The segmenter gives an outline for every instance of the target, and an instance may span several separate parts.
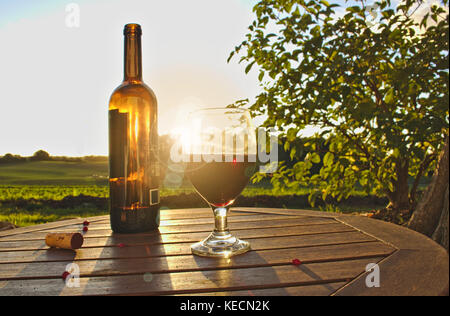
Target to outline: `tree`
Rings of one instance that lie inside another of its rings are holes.
[[[440,156],[437,168],[434,173],[433,178],[424,195],[417,207],[408,223],[408,227],[420,232],[432,238],[443,246],[448,250],[449,248],[449,138],[447,135],[444,148]]]
[[[4,157],[0,157],[0,163],[9,163],[22,162],[26,161],[26,158],[19,155],[14,155],[10,153],[8,153],[3,156]]]
[[[246,74],[255,64],[259,70],[259,78],[263,89],[250,108],[254,115],[266,115],[265,126],[275,126],[286,139],[285,148],[289,149],[294,157],[300,152],[308,152],[306,158],[291,167],[281,166],[271,180],[276,187],[310,186],[315,188],[309,196],[312,204],[318,196],[324,199],[330,195],[339,200],[349,196],[358,184],[368,192],[388,196],[390,210],[414,210],[417,204],[417,192],[421,178],[433,170],[449,127],[448,14],[442,7],[434,6],[422,20],[416,22],[412,14],[422,2],[403,0],[394,8],[389,0],[381,0],[369,5],[363,0],[341,11],[341,16],[334,12],[340,6],[323,0],[260,0],[253,8],[256,18],[250,26],[246,38],[230,55],[229,60],[235,55],[240,55],[240,62],[246,63]],[[305,144],[292,146],[301,131],[311,125],[322,127],[319,136]],[[320,162],[324,163],[318,174],[313,174],[310,169]],[[326,137],[326,146],[319,145],[322,137]],[[265,175],[257,175],[257,181]],[[411,177],[414,183],[407,184]],[[376,12],[377,20],[372,19]]]
[[[2,162],[6,162],[6,163],[15,161],[15,157],[10,153],[5,154],[2,158],[1,156],[0,159]]]
[[[50,156],[49,153],[43,150],[39,150],[35,152],[31,158],[31,160],[37,161],[41,161],[50,160]]]

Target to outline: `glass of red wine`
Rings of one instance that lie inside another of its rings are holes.
[[[201,256],[226,258],[246,252],[250,249],[250,244],[246,241],[241,240],[232,235],[228,228],[227,218],[232,204],[248,183],[256,168],[256,136],[250,114],[247,110],[236,108],[210,108],[195,111],[188,117],[189,127],[189,138],[184,144],[186,153],[189,153],[187,162],[186,173],[196,190],[209,204],[212,208],[215,222],[215,227],[212,233],[205,239],[191,246],[192,253]]]

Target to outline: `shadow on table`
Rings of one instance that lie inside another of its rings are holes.
[[[246,253],[228,259],[197,257],[199,256],[193,256],[199,268],[208,266],[217,268],[204,269],[201,271],[205,278],[214,283],[214,287],[211,287],[203,292],[210,292],[214,295],[258,296],[276,296],[299,295],[294,293],[300,293],[296,287],[301,286],[305,293],[321,293],[318,295],[324,295],[335,292],[336,287],[324,282],[323,278],[306,265],[294,266],[290,263],[285,264],[281,261],[277,262],[268,262],[260,252],[252,250]],[[210,263],[215,261],[215,265]],[[292,292],[290,286],[294,289]],[[315,288],[314,292],[311,287]]]
[[[172,282],[169,274],[165,273],[154,273],[171,270],[166,258],[166,246],[168,245],[163,243],[163,239],[159,231],[154,232],[137,234],[112,234],[108,237],[102,250],[98,256],[95,265],[91,271],[80,272],[83,274],[90,274],[94,276],[86,280],[83,290],[83,294],[88,295],[102,294],[119,295],[151,295],[158,294],[162,291],[168,291],[172,289]]]
[[[323,280],[322,278],[306,266],[304,265],[302,265],[298,267],[298,268],[313,279],[317,281],[319,281]],[[326,289],[332,293],[336,290],[336,288],[326,283],[325,284],[321,284],[317,285],[320,286]]]
[[[206,292],[220,292],[214,294],[221,295],[228,295],[232,292],[240,296],[255,296],[259,295],[254,289],[268,288],[268,283],[273,287],[281,283],[277,273],[273,267],[262,257],[255,251],[248,251],[250,252],[226,259],[224,258],[209,258],[194,256],[195,260],[200,267],[204,265],[204,261],[214,261],[220,268],[213,270],[201,271],[207,279],[215,284],[215,289],[210,289]],[[285,289],[281,288],[277,288],[277,295],[288,295]]]
[[[16,279],[8,281],[0,281],[0,296],[7,295],[56,295],[64,290],[65,286],[62,276],[68,264],[75,259],[77,254],[74,250],[59,249],[53,248],[47,249],[44,243],[36,250],[13,251],[2,254],[11,258],[2,258],[17,262],[15,263],[3,263],[1,267],[8,267],[9,272],[8,276]],[[54,275],[58,278],[49,286],[43,286],[42,271],[44,271],[49,275]],[[34,262],[24,262],[32,259]]]

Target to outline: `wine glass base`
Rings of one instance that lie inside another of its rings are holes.
[[[205,239],[197,243],[191,245],[191,249],[192,253],[199,256],[210,257],[228,258],[236,255],[244,253],[250,250],[250,246],[249,242],[242,240],[230,235],[229,233],[224,235],[219,235],[213,232]]]

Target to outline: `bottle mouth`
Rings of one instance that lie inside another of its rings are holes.
[[[133,23],[129,23],[131,24],[126,24],[124,28],[124,35],[130,34],[141,35],[142,33],[141,27],[139,24]]]

